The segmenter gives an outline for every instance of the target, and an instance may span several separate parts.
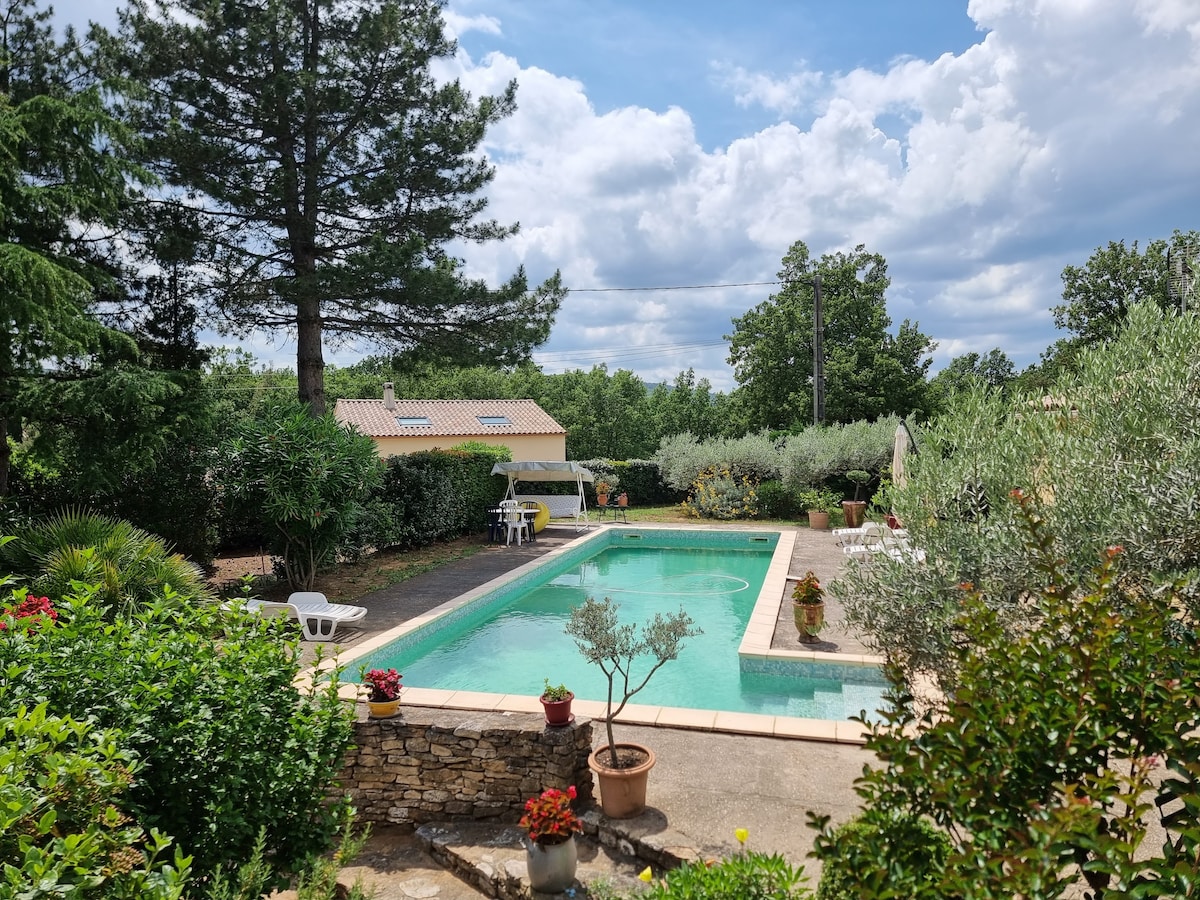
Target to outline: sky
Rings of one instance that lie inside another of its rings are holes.
[[[438,77],[457,78],[475,95],[495,93],[516,78],[518,110],[488,133],[483,147],[496,168],[487,213],[501,222],[520,222],[520,232],[505,242],[457,248],[468,274],[498,284],[523,264],[533,284],[559,270],[570,292],[536,361],[548,374],[600,365],[631,370],[649,384],[669,382],[689,367],[720,391],[737,387],[727,354],[733,319],[769,298],[788,246],[803,239],[813,257],[861,245],[886,257],[892,281],[886,305],[894,327],[908,318],[934,339],[933,372],[961,354],[1001,348],[1021,370],[1064,333],[1054,328],[1051,307],[1061,302],[1061,273],[1111,241],[1146,242],[1200,227],[1200,1],[1192,0],[768,0],[742,5],[720,0],[453,0],[446,8],[447,27],[460,41],[456,57],[438,63]],[[54,5],[62,21],[114,23],[116,0],[60,0]],[[295,342],[281,335],[250,348],[261,358],[294,366]],[[327,351],[327,361],[346,366],[361,356],[346,348]]]

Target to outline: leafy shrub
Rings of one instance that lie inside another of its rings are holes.
[[[1078,371],[1060,380],[1051,397],[1007,397],[981,390],[960,393],[953,410],[922,429],[920,452],[906,461],[907,484],[888,489],[891,505],[927,558],[925,565],[852,566],[832,586],[851,624],[865,634],[873,649],[899,663],[910,680],[927,673],[952,689],[960,634],[951,626],[961,595],[958,584],[971,582],[997,613],[997,624],[1005,633],[1022,629],[1028,610],[1025,598],[1042,587],[1016,508],[1006,498],[1015,487],[1045,501],[1041,508],[1058,554],[1076,571],[1086,571],[1107,545],[1122,545],[1128,562],[1121,577],[1147,593],[1163,582],[1185,580],[1180,599],[1194,619],[1200,616],[1200,588],[1184,576],[1200,568],[1200,431],[1195,427],[1200,418],[1200,317],[1165,314],[1150,304],[1133,307],[1120,334],[1108,344],[1079,353]]]
[[[84,478],[68,478],[35,465],[23,454],[15,454],[13,459],[22,458],[23,462],[10,476],[10,497],[30,520],[56,515],[67,508],[85,508],[103,516],[125,520],[157,537],[176,551],[203,565],[212,561],[219,543],[222,512],[217,487],[211,478],[211,454],[192,447],[173,447],[152,463],[124,469],[112,477],[115,484],[100,484]],[[4,530],[13,534],[16,529],[8,523]]]
[[[379,482],[382,470],[372,439],[341,426],[330,413],[317,418],[295,400],[265,406],[261,418],[240,423],[231,437],[219,446],[221,479],[227,492],[237,499],[259,507],[264,520],[272,525],[272,553],[281,559],[287,582],[294,589],[311,590],[318,570],[336,561],[339,552],[349,549],[350,536],[361,533],[357,527],[363,505]]]
[[[881,848],[886,847],[887,859],[896,861],[903,878],[915,881],[913,885],[892,874],[887,879],[887,887],[900,896],[919,896],[936,888],[951,848],[950,839],[926,820],[912,817],[896,818],[869,817],[860,815],[827,834],[820,882],[816,894],[817,900],[859,900],[870,873],[879,868]],[[884,885],[876,885],[870,889],[879,890]]]
[[[73,582],[95,583],[100,586],[93,597],[110,615],[133,611],[150,604],[164,602],[163,585],[170,585],[173,602],[190,604],[212,596],[198,567],[168,550],[162,540],[125,521],[78,510],[68,510],[47,519],[36,520],[0,548],[0,563],[7,571],[21,574],[36,592],[58,598],[71,590]]]
[[[957,637],[958,685],[945,699],[926,698],[921,711],[895,668],[889,669],[894,689],[882,720],[871,726],[867,745],[881,761],[877,768],[866,767],[856,786],[872,822],[927,816],[946,830],[953,844],[937,888],[916,891],[925,867],[895,856],[884,832],[861,835],[863,847],[856,857],[861,897],[891,897],[896,884],[909,889],[904,896],[993,898],[1083,896],[1103,897],[1193,897],[1200,842],[1200,714],[1194,698],[1200,670],[1196,624],[1180,603],[1186,581],[1151,592],[1128,578],[1122,548],[1107,548],[1094,572],[1078,576],[1046,524],[1045,506],[1018,491],[1013,505],[1028,540],[1032,579],[1042,586],[1027,595],[1029,626],[1018,629],[1000,627],[1001,613],[975,585],[960,584],[951,628]],[[821,859],[838,857],[839,847],[825,820],[815,847]],[[1162,824],[1166,836],[1150,846],[1154,826]]]
[[[804,511],[798,502],[798,493],[784,485],[781,481],[773,479],[762,482],[757,488],[760,514],[765,517],[780,519],[793,519],[803,515]]]
[[[796,492],[797,503],[805,512],[812,511],[831,513],[836,512],[840,507],[840,498],[838,494],[830,490],[813,487],[805,487]]]
[[[653,459],[658,464],[663,482],[670,488],[682,492],[690,491],[703,472],[728,469],[738,479],[747,478],[756,483],[780,476],[780,457],[778,445],[764,432],[734,439],[718,438],[702,442],[692,434],[686,433],[663,439]]]
[[[685,864],[666,873],[665,877],[637,896],[654,900],[757,900],[799,900],[813,895],[804,885],[803,867],[793,867],[781,856],[750,851],[737,853],[712,864],[702,862]]]
[[[580,464],[594,475],[593,485],[603,479],[611,483],[615,480],[635,504],[643,506],[678,502],[686,497],[686,492],[681,492],[668,488],[662,480],[658,463],[652,460],[616,461],[605,459],[580,460]],[[573,491],[575,486],[558,483],[559,488]],[[549,494],[555,491],[547,490]]]
[[[680,502],[685,495],[669,489],[663,482],[658,464],[652,460],[627,460],[620,474],[621,481],[631,499],[639,505],[654,505]]]
[[[368,505],[370,512],[364,520],[362,542],[378,548],[391,547],[410,549],[483,529],[486,510],[496,504],[503,495],[506,485],[502,478],[491,474],[492,466],[500,459],[496,453],[458,450],[432,450],[388,458],[382,481]]]
[[[810,426],[800,433],[786,438],[782,451],[779,465],[782,478],[790,486],[819,485],[834,480],[852,470],[862,470],[877,476],[891,462],[895,433],[900,421],[896,416],[886,416],[872,422],[863,421],[829,426]]]
[[[174,836],[181,850],[193,857],[193,870],[203,878],[223,863],[236,866],[249,857],[260,830],[265,832],[268,858],[276,871],[289,871],[329,848],[340,803],[327,798],[351,739],[352,708],[337,699],[338,679],[303,691],[294,684],[301,665],[299,642],[286,639],[281,623],[252,614],[238,615],[212,604],[172,608],[171,601],[145,607],[135,616],[106,621],[96,597],[98,586],[81,587],[55,602],[60,615],[54,627],[0,630],[0,709],[45,704],[52,714],[80,719],[91,717],[98,728],[111,729],[120,751],[138,759],[142,768],[127,794],[126,807],[144,827]]]
[[[692,516],[725,520],[757,518],[759,509],[756,485],[746,476],[737,477],[728,469],[718,471],[712,470],[701,473],[695,481],[691,495],[682,505],[683,511]]]
[[[120,806],[138,768],[128,753],[120,749],[117,734],[96,730],[90,724],[48,714],[45,703],[31,709],[18,704],[11,714],[0,715],[0,897],[119,898],[169,900],[181,897],[189,863],[177,850],[172,861],[161,859],[172,840],[154,830],[148,835]],[[0,690],[0,704],[10,705]]]

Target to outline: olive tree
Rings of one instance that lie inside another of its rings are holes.
[[[1001,620],[1004,610],[975,585],[961,584],[952,628],[964,638],[956,653],[957,686],[922,712],[898,678],[883,720],[872,725],[868,745],[880,762],[865,769],[856,787],[865,804],[863,833],[850,843],[819,818],[818,856],[855,875],[855,897],[976,898],[1089,896],[1097,898],[1194,897],[1200,850],[1200,719],[1193,689],[1200,677],[1195,617],[1187,612],[1179,583],[1163,591],[1145,592],[1123,547],[1105,547],[1084,574],[1060,554],[1062,543],[1047,524],[1047,501],[1016,490],[1001,503],[1012,510],[1026,539],[1029,592],[1022,602],[1034,627],[1016,630]],[[929,839],[906,825],[931,821],[949,841],[950,853],[932,854]]]
[[[955,646],[968,639],[953,625],[965,582],[974,585],[997,614],[997,628],[1020,629],[1028,609],[1023,601],[1045,584],[1033,563],[1013,506],[1004,499],[1016,488],[1041,501],[1039,515],[1048,523],[1057,554],[1076,571],[1085,571],[1105,546],[1124,545],[1128,563],[1121,576],[1144,593],[1200,567],[1200,478],[1200,357],[1200,321],[1142,304],[1131,309],[1126,324],[1111,343],[1081,352],[1079,372],[1062,378],[1049,396],[1007,398],[980,389],[958,396],[954,409],[920,431],[920,452],[909,460],[906,486],[891,490],[892,506],[926,556],[923,563],[880,559],[852,567],[830,589],[846,606],[848,622],[866,632],[868,642],[891,659],[910,677],[926,672],[948,687],[955,682]],[[1200,612],[1200,594],[1188,586],[1179,595],[1193,616]]]

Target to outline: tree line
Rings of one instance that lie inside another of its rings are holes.
[[[1056,322],[1071,334],[1020,375],[1000,348],[960,357],[930,379],[931,339],[909,320],[894,329],[886,311],[887,261],[863,246],[814,257],[800,240],[783,256],[780,290],[732,322],[729,359],[738,386],[726,395],[690,370],[653,387],[624,369],[546,375],[530,362],[532,350],[546,341],[566,289],[557,275],[533,287],[520,270],[498,287],[467,278],[450,248],[508,238],[517,228],[488,218],[482,192],[495,172],[480,151],[485,132],[515,109],[516,85],[480,98],[431,74],[456,49],[443,28],[441,0],[355,4],[332,0],[274,3],[129,0],[114,28],[55,34],[49,9],[32,0],[2,0],[0,71],[0,284],[0,497],[99,505],[153,529],[186,515],[208,474],[212,449],[272,390],[289,390],[316,415],[338,397],[374,397],[388,379],[409,397],[531,397],[568,429],[568,453],[575,458],[645,459],[670,435],[723,436],[801,430],[811,422],[813,283],[820,278],[825,311],[826,421],[833,425],[894,414],[920,419],[935,415],[954,392],[981,382],[1001,390],[1045,390],[1087,344],[1105,340],[1137,299],[1169,306],[1168,256],[1198,239],[1195,231],[1139,247],[1110,243],[1080,267],[1068,267]],[[263,370],[242,353],[214,355],[198,337],[208,328],[236,336],[263,330],[292,333],[299,347],[293,371]],[[378,353],[345,370],[325,365],[324,345],[347,336],[373,343]]]

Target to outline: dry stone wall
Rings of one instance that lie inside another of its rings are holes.
[[[577,786],[580,807],[592,802],[592,775],[586,763],[592,744],[592,720],[579,716],[571,725],[549,728],[541,714],[461,711],[402,705],[399,716],[387,719],[369,719],[361,703],[355,729],[357,747],[348,755],[340,787],[351,796],[361,820],[413,825],[463,820],[515,822],[521,815],[526,800],[547,788]]]

